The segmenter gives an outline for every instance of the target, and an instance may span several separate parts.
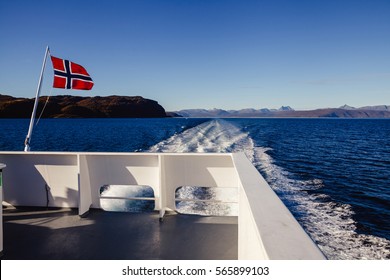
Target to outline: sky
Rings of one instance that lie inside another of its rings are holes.
[[[146,0],[54,1],[0,0],[0,94],[34,98],[46,46],[50,46],[52,56],[68,59],[85,67],[93,79],[95,84],[91,91],[52,89],[53,70],[49,59],[45,72],[41,95],[75,95],[79,96],[138,95],[158,101],[167,111],[201,108],[210,109],[277,108],[288,105],[296,109],[310,109],[342,106],[346,104],[355,107],[390,104],[390,0],[312,0],[308,1],[256,0]]]

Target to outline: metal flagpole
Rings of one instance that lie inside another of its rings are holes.
[[[41,87],[43,76],[44,71],[45,69],[46,61],[49,51],[49,46],[47,46],[46,51],[44,57],[43,63],[39,80],[37,89],[36,94],[34,105],[31,117],[30,122],[28,133],[25,140],[25,148],[24,150],[25,152],[30,151],[30,145],[31,137],[33,129],[36,112],[38,104]]]

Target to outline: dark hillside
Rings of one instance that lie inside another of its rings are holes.
[[[165,109],[155,101],[138,96],[128,96],[86,97],[64,95],[62,96],[51,96],[42,115],[43,118],[155,118],[166,117]],[[17,98],[6,95],[0,95],[0,118],[30,118],[34,102],[34,98]],[[39,99],[37,115],[39,115],[48,97],[44,96]]]

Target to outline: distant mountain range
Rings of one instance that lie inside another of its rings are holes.
[[[289,106],[283,106],[278,109],[267,109],[269,108],[255,109],[252,108],[237,110],[209,109],[190,109],[171,112],[170,114],[174,116],[189,117],[197,117],[214,118],[218,117],[225,118],[242,118],[259,117],[280,118],[293,117],[316,118],[324,117],[325,118],[390,118],[390,105],[367,106],[358,108],[356,108],[346,105],[336,108],[329,108],[310,110],[295,110]]]
[[[151,118],[174,117],[228,118],[249,118],[254,117],[277,118],[296,118],[300,117],[307,118],[383,118],[390,118],[390,105],[368,106],[357,108],[346,105],[336,108],[330,108],[311,110],[295,110],[289,106],[283,106],[278,109],[267,109],[269,108],[256,109],[250,108],[238,110],[208,109],[190,109],[171,112],[166,112],[164,108],[156,101],[144,98],[140,96],[107,96],[103,97],[97,96],[89,97],[85,97],[65,95],[51,96],[47,102],[47,97],[40,97],[37,113],[37,116],[41,114],[42,108],[45,107],[42,116],[44,118]],[[0,94],[0,118],[30,118],[34,102],[34,98],[20,98]]]

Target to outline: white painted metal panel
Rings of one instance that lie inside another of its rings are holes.
[[[243,153],[232,155],[241,182],[240,199],[239,230],[239,259],[248,259],[257,258],[263,256],[268,259],[324,259],[324,256],[286,207],[273,191],[261,175],[249,161]],[[256,240],[258,235],[261,239],[260,241]]]
[[[77,156],[74,154],[60,154],[18,153],[16,154],[0,154],[0,161],[6,162],[9,168],[5,170],[4,182],[7,187],[3,189],[6,201],[16,206],[47,206],[47,194],[49,197],[49,206],[60,207],[78,207],[78,179],[77,174],[78,170],[77,163]],[[46,186],[48,186],[48,193],[46,193]]]

